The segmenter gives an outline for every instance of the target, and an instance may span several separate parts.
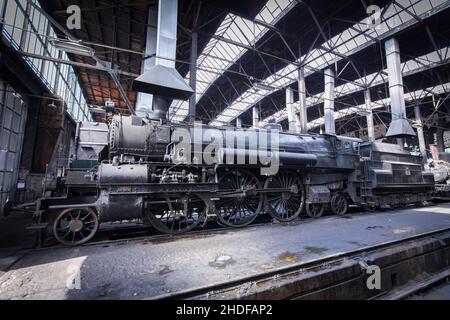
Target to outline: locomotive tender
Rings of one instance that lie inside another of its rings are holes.
[[[285,133],[280,131],[279,125],[269,124],[267,128],[238,129],[197,128],[132,116],[114,116],[109,124],[84,122],[78,124],[76,134],[76,152],[68,167],[63,170],[53,191],[35,203],[23,205],[22,209],[31,207],[38,222],[49,224],[56,239],[65,245],[78,245],[89,241],[97,231],[100,223],[107,222],[139,219],[163,233],[175,234],[188,231],[204,223],[213,216],[223,226],[240,227],[250,224],[260,214],[267,213],[277,220],[285,223],[296,219],[304,209],[310,217],[319,218],[327,208],[337,215],[344,215],[351,204],[371,209],[386,206],[396,206],[430,200],[434,185],[433,173],[423,171],[421,156],[412,155],[397,144],[377,143],[364,143],[359,139],[329,135]],[[201,155],[216,141],[224,141],[212,148],[212,161],[206,161]],[[257,157],[266,161],[252,161],[252,154]],[[276,162],[276,170],[268,170]]]

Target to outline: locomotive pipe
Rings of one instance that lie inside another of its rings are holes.
[[[266,166],[270,164],[272,160],[277,157],[281,163],[285,164],[300,165],[315,165],[317,162],[317,156],[313,154],[299,153],[277,151],[277,152],[268,151],[252,150],[237,149],[225,148],[220,149],[218,154],[218,158],[222,163],[227,164],[240,164],[234,161],[237,159],[245,159],[247,163],[256,165],[258,160],[260,165]],[[232,160],[231,163],[227,160]]]
[[[288,164],[297,165],[301,164],[304,165],[315,165],[317,162],[317,155],[311,154],[294,153],[290,152],[283,152],[279,154],[280,162],[284,164]]]

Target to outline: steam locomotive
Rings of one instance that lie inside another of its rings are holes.
[[[308,216],[319,219],[326,209],[337,215],[344,215],[350,205],[362,206],[370,210],[380,207],[419,203],[430,199],[434,188],[434,174],[423,170],[422,158],[407,151],[397,144],[377,143],[364,143],[358,139],[331,135],[283,133],[279,124],[270,124],[264,128],[239,129],[235,128],[217,129],[176,124],[132,116],[115,115],[109,124],[88,122],[78,123],[76,133],[76,152],[68,168],[61,169],[57,182],[50,195],[38,199],[35,203],[23,205],[14,209],[32,210],[38,222],[50,227],[56,240],[66,245],[79,245],[87,242],[95,235],[101,223],[107,222],[138,219],[164,233],[175,234],[188,231],[205,224],[208,219],[216,219],[220,225],[235,227],[242,227],[251,223],[261,214],[268,214],[278,221],[287,222],[294,220],[305,210]],[[209,160],[202,157],[209,150]]]

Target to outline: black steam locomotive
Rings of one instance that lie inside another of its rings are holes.
[[[248,225],[260,214],[267,213],[278,221],[287,222],[296,219],[304,209],[311,218],[319,218],[327,208],[337,215],[344,215],[350,205],[363,206],[368,209],[386,206],[400,206],[409,203],[418,203],[430,199],[434,186],[433,174],[423,170],[421,157],[413,155],[396,144],[364,143],[358,139],[328,135],[283,133],[278,125],[270,124],[265,128],[239,129],[235,128],[219,129],[178,125],[131,116],[114,116],[109,124],[87,122],[78,124],[76,136],[76,153],[69,166],[61,172],[56,186],[51,195],[40,199],[36,203],[23,205],[21,209],[32,210],[39,223],[48,224],[57,240],[66,245],[78,245],[89,241],[97,231],[100,223],[115,221],[139,219],[163,233],[174,234],[185,232],[205,223],[208,218],[217,219],[218,223],[225,226],[240,227]],[[209,162],[202,156],[209,150]]]

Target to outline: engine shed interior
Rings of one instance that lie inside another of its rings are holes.
[[[450,219],[450,0],[263,0],[241,1],[203,0],[56,0],[0,0],[0,299],[96,299],[103,296],[114,299],[373,299],[406,299],[438,293],[448,300]],[[84,289],[63,288],[51,292],[46,280],[45,264],[50,264],[62,284],[64,268],[74,264],[80,269]],[[115,262],[136,277],[129,281],[119,275],[109,275],[111,288],[100,293],[95,290],[102,283],[92,275]],[[372,263],[382,269],[381,288],[366,289],[362,275]],[[323,280],[313,272],[302,274],[299,268],[320,268],[328,262],[334,266]],[[335,262],[344,259],[349,266],[348,281],[328,282],[343,275]],[[183,276],[181,270],[186,267],[204,269],[205,279]],[[22,287],[17,284],[29,267],[37,275]],[[358,287],[353,296],[342,292]],[[69,249],[81,251],[70,258]],[[152,271],[146,273],[143,260]]]

